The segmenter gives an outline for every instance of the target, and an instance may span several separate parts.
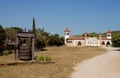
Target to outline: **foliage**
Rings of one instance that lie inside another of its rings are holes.
[[[39,28],[36,30],[36,40],[35,44],[37,48],[38,49],[43,50],[46,46],[50,45],[48,46],[59,46],[64,44],[64,38],[59,36],[58,34],[51,35],[51,34],[45,31],[44,32],[44,27],[43,29]]]
[[[13,29],[18,33],[23,32],[23,29],[19,27],[11,27],[9,28]]]
[[[17,33],[14,29],[10,28],[6,28],[5,30],[6,34],[6,38],[7,36],[8,40],[13,41],[17,40],[16,39],[16,33]]]
[[[1,46],[4,45],[5,41],[6,38],[4,29],[3,28],[1,24],[0,27],[0,44]]]
[[[118,36],[119,34],[120,36],[120,30],[116,31],[112,31],[112,36],[113,38]]]
[[[95,32],[91,32],[93,33],[89,33],[88,36],[93,37],[98,37],[98,34]]]
[[[120,34],[115,36],[112,38],[112,46],[116,47],[120,47]]]
[[[5,29],[6,39],[7,42],[15,42],[16,40],[16,33],[21,32],[23,32],[23,29],[18,27],[10,27]],[[7,49],[14,49],[14,46],[7,46]]]
[[[17,27],[9,27],[11,28],[7,28],[5,29],[6,37],[9,39],[7,40],[14,41],[16,40],[16,33],[24,31],[22,30],[24,29]]]
[[[55,34],[50,36],[49,45],[51,46],[55,46],[53,45],[59,46],[64,44],[64,38],[59,36],[58,34]]]
[[[4,29],[3,28],[1,24],[0,27],[0,55],[4,54],[2,52],[2,51],[4,48],[5,40],[6,38]]]
[[[64,38],[59,36],[60,35],[56,34],[52,35],[44,30],[44,28],[37,28],[37,31],[35,28],[35,43],[36,49],[42,50],[47,46],[59,46],[64,44]],[[5,30],[7,39],[10,41],[15,41],[16,39],[16,33],[18,32],[22,32],[23,31],[22,28],[14,27],[9,27],[11,28],[6,28]],[[32,23],[35,23],[35,20],[33,19],[34,22]],[[30,39],[29,41],[28,39],[28,45],[29,43]],[[31,31],[30,29],[29,31]]]
[[[42,55],[40,56],[41,55],[35,57],[36,62],[37,61],[51,61],[52,59],[52,58],[46,55]]]
[[[88,33],[87,36],[92,37],[98,37],[98,33],[94,32],[90,33]],[[85,36],[83,33],[81,36]]]
[[[50,36],[49,45],[54,46],[52,45],[56,45],[59,41],[59,35],[57,34],[52,35]]]
[[[49,34],[50,33],[48,33],[42,29],[38,28],[36,31],[36,37],[35,44],[37,48],[38,49],[43,50],[46,46],[48,42]]]
[[[12,53],[11,51],[5,50],[4,52],[3,50],[3,55],[8,55]]]

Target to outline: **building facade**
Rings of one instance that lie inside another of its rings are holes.
[[[111,46],[112,44],[111,40],[112,38],[111,32],[109,29],[106,33],[106,37],[104,38],[102,37],[102,33],[99,33],[98,37],[90,37],[89,38],[88,33],[86,33],[85,31],[84,36],[76,36],[70,35],[70,31],[67,27],[65,31],[64,30],[65,34],[65,41],[64,41],[66,46]]]

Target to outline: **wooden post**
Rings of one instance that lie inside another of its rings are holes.
[[[18,46],[19,38],[17,36],[16,40],[16,44],[15,51],[15,60],[18,60]]]
[[[34,60],[34,45],[35,41],[34,43],[34,38],[32,36],[32,60]]]

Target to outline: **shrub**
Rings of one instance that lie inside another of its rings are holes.
[[[9,53],[8,49],[7,51],[6,49],[4,52],[3,50],[3,55],[8,55]]]
[[[112,39],[112,46],[115,47],[120,47],[120,35],[118,35],[113,38]]]
[[[8,50],[4,50],[2,53],[2,55],[8,55],[13,53],[13,52],[9,50],[8,52]]]
[[[37,61],[51,61],[53,59],[51,57],[44,55],[40,55],[42,56],[36,56],[35,59]]]

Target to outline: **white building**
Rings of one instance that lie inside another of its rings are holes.
[[[99,34],[98,37],[88,37],[86,32],[84,33],[84,37],[82,36],[74,36],[70,35],[70,30],[67,28],[65,31],[65,45],[68,46],[103,46],[101,45],[111,46],[112,45],[111,38],[112,40],[111,32],[109,29],[106,34],[106,38],[104,38],[102,37],[102,33]]]

